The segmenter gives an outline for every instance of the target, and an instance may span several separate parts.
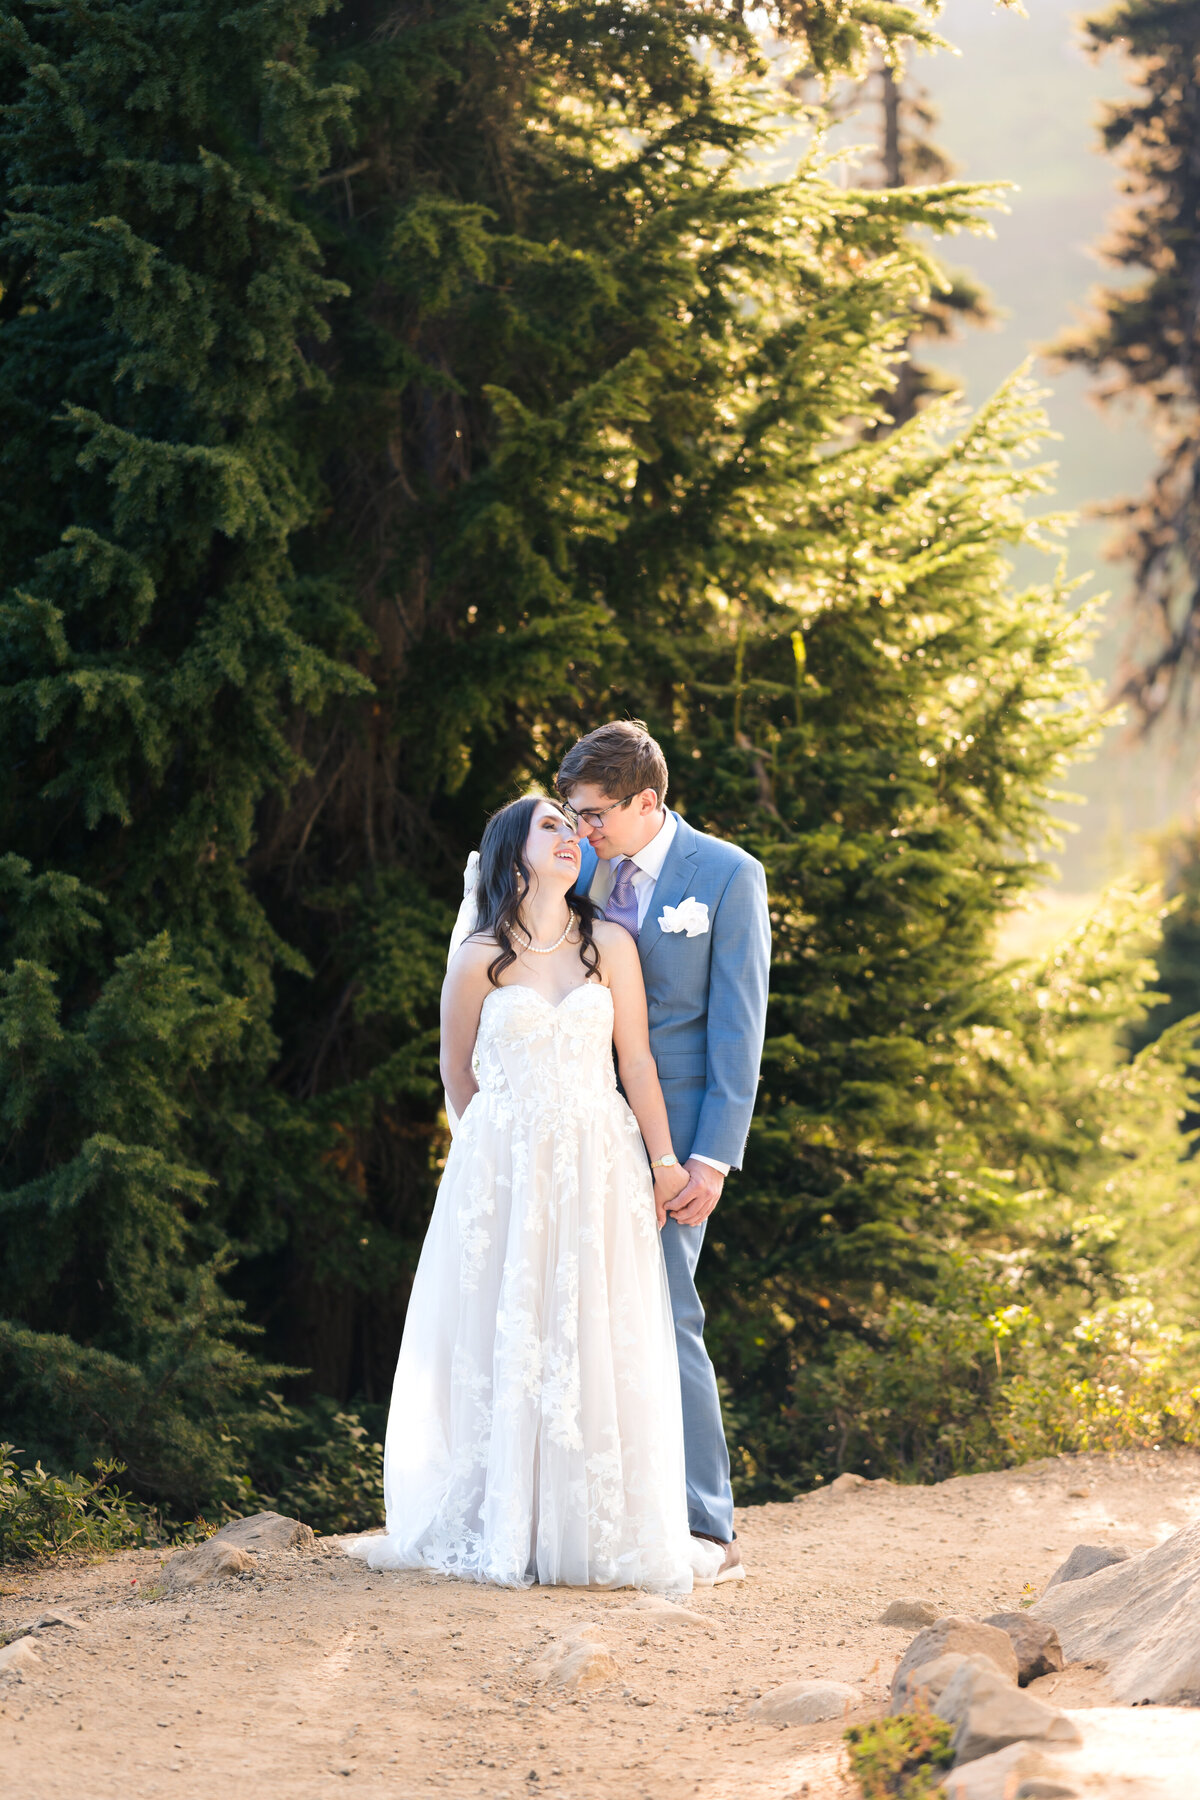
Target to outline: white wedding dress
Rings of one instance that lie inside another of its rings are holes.
[[[592,982],[573,989],[558,1006],[518,984],[492,990],[484,1000],[476,1049],[478,1085],[453,1141],[412,1290],[394,1387],[385,1451],[386,1535],[360,1538],[347,1548],[374,1568],[422,1567],[519,1588],[537,1582],[601,1587],[640,1586],[679,1594],[715,1577],[723,1552],[688,1533],[681,1407],[674,1332],[647,1160],[635,1119],[616,1088],[612,1052],[613,1006],[608,988]]]

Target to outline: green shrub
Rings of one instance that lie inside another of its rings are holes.
[[[1001,1390],[1003,1428],[1016,1461],[1064,1451],[1113,1451],[1129,1448],[1200,1445],[1200,1373],[1196,1357],[1197,1334],[1160,1321],[1149,1298],[1117,1300],[1082,1318],[1055,1352],[1048,1337],[1034,1331],[1028,1353]]]
[[[845,1733],[851,1769],[862,1790],[864,1800],[925,1800],[934,1793],[944,1771],[954,1761],[950,1745],[953,1728],[923,1709],[851,1727]]]
[[[0,1563],[36,1561],[67,1552],[112,1551],[156,1540],[155,1517],[116,1487],[112,1478],[121,1472],[121,1464],[97,1461],[95,1479],[79,1474],[60,1476],[48,1473],[38,1461],[30,1468],[20,1468],[14,1446],[0,1442]]]
[[[1115,891],[1037,961],[990,972],[1007,994],[997,1022],[974,1022],[944,1033],[924,1086],[937,1089],[936,1190],[925,1210],[915,1199],[898,1222],[896,1242],[914,1258],[904,1278],[852,1279],[813,1261],[805,1284],[764,1250],[756,1282],[739,1273],[738,1310],[715,1306],[714,1352],[730,1379],[729,1433],[738,1499],[763,1501],[849,1469],[915,1481],[1009,1465],[1045,1453],[1197,1441],[1194,1338],[1176,1324],[1193,1319],[1200,1217],[1186,1121],[1193,1111],[1195,1018],[1182,1017],[1131,1055],[1127,1040],[1153,999],[1148,951],[1162,930],[1162,901],[1154,890]]]
[[[967,1270],[940,1304],[893,1299],[868,1338],[846,1336],[830,1360],[800,1370],[794,1389],[794,1410],[826,1418],[830,1437],[824,1464],[808,1471],[818,1477],[847,1467],[904,1480],[929,1481],[1067,1452],[1200,1444],[1200,1400],[1194,1336],[1161,1321],[1148,1298],[1125,1298],[1101,1305],[1064,1331],[1029,1305],[1012,1304],[997,1287],[981,1283],[972,1294]]]
[[[228,1520],[270,1507],[305,1521],[319,1534],[343,1533],[375,1527],[383,1518],[382,1446],[374,1425],[322,1398],[307,1408],[289,1407],[276,1393],[264,1404],[259,1449],[252,1471],[226,1487],[215,1517],[176,1518],[125,1493],[114,1479],[125,1471],[117,1461],[97,1461],[94,1476],[49,1473],[40,1461],[22,1469],[12,1444],[0,1443],[0,1563],[40,1560],[71,1552],[107,1553],[146,1544],[179,1545],[204,1540]]]
[[[304,1521],[320,1534],[335,1534],[368,1529],[381,1523],[383,1515],[383,1450],[381,1441],[384,1407],[369,1409],[378,1415],[378,1431],[355,1412],[341,1410],[332,1400],[320,1397],[306,1408],[288,1406],[274,1393],[267,1402],[272,1423],[263,1435],[274,1439],[273,1454],[256,1462],[252,1480],[246,1480],[238,1509],[248,1512],[267,1505]]]

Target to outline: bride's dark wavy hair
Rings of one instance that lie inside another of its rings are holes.
[[[531,882],[531,872],[525,860],[525,847],[533,815],[543,801],[561,811],[559,803],[534,793],[508,803],[491,817],[482,837],[476,899],[478,921],[476,932],[494,936],[500,949],[487,971],[492,986],[499,986],[499,978],[518,958],[511,938],[514,927],[525,929],[520,916],[521,902]],[[592,903],[572,889],[566,895],[567,903],[580,928],[580,957],[588,980],[599,975],[599,952],[593,938],[593,920],[597,915]]]

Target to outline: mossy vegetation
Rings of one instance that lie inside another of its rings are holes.
[[[851,1770],[860,1787],[864,1800],[926,1800],[934,1794],[954,1760],[950,1742],[954,1729],[925,1710],[891,1716],[847,1729],[845,1734]]]

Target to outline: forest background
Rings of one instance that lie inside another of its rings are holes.
[[[1008,956],[1013,911],[1044,884],[1068,769],[1102,740],[1105,693],[1086,660],[1103,617],[1065,574],[1038,393],[1019,372],[973,415],[944,391],[936,339],[988,316],[987,296],[941,262],[947,237],[986,229],[1005,193],[954,176],[920,100],[911,53],[938,46],[929,11],[799,0],[756,15],[687,0],[369,5],[18,1],[0,9],[0,459],[0,736],[7,770],[0,882],[0,1433],[9,1549],[90,1518],[115,1537],[273,1501],[331,1530],[375,1521],[382,1421],[412,1274],[447,1143],[436,1073],[436,1001],[462,864],[490,807],[551,774],[562,748],[599,718],[644,716],[667,749],[675,805],[762,856],[769,872],[776,949],[762,1093],[748,1157],[708,1231],[703,1280],[740,1496],[784,1495],[847,1467],[921,1480],[1064,1448],[1197,1440],[1195,1191],[1189,1165],[1199,889],[1189,828],[1161,848],[1175,911],[1132,869],[1033,960]],[[1133,52],[1122,81],[1146,104],[1109,128],[1109,149],[1171,162],[1129,177],[1156,201],[1125,234],[1126,277],[1061,354],[1141,398],[1164,434],[1129,529],[1136,605],[1125,680],[1133,713],[1179,731],[1193,658],[1193,130],[1200,8],[1169,0],[1091,28]],[[869,149],[852,165],[835,148],[855,110]]]

